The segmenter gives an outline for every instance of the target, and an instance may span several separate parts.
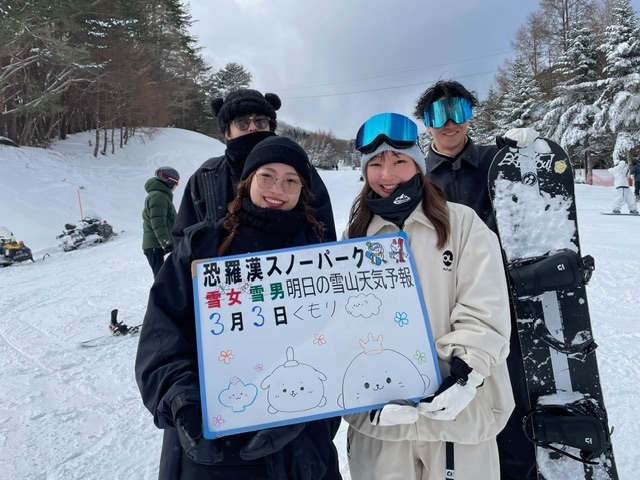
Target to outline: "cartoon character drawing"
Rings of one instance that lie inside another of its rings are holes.
[[[338,405],[344,409],[354,408],[359,406],[380,404],[393,399],[409,398],[424,395],[431,382],[428,376],[421,373],[410,359],[397,351],[384,348],[382,344],[383,336],[379,335],[374,339],[372,333],[368,333],[367,341],[360,339],[359,343],[363,351],[352,360],[346,370],[343,378],[342,391],[337,400]]]
[[[324,395],[324,381],[328,380],[324,374],[307,364],[302,364],[295,360],[293,347],[288,347],[286,351],[287,362],[279,366],[261,382],[261,389],[268,390],[267,399],[269,406],[267,411],[273,414],[279,412],[298,412],[324,406],[327,401]]]
[[[382,244],[378,242],[366,242],[366,247],[367,245],[369,251],[365,252],[365,256],[370,260],[373,265],[379,266],[383,263],[388,263],[384,258],[384,248]]]
[[[239,378],[234,376],[230,379],[228,387],[220,392],[218,396],[218,400],[223,406],[231,408],[233,412],[244,412],[248,406],[254,403],[255,399],[257,398],[258,390],[254,384],[246,384]]]
[[[389,257],[397,263],[404,263],[408,257],[408,253],[404,249],[404,238],[397,238],[392,241],[390,248]]]

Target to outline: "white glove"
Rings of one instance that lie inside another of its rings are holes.
[[[439,420],[453,420],[464,408],[468,406],[475,396],[478,388],[484,381],[484,377],[477,372],[472,370],[464,361],[456,357],[452,361],[451,375],[444,380],[435,394],[421,401],[416,408],[420,414],[432,419]]]
[[[412,424],[418,421],[419,415],[415,402],[408,400],[392,400],[381,409],[370,411],[370,422],[376,426],[388,426]]]
[[[537,131],[531,128],[515,128],[507,131],[504,135],[504,137],[515,142],[518,148],[524,148],[532,144],[535,139],[539,137],[539,135]]]

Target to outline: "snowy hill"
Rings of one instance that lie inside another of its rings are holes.
[[[133,372],[137,337],[108,337],[109,310],[119,308],[120,319],[131,326],[142,322],[152,275],[141,249],[141,210],[145,193],[143,185],[159,165],[172,165],[184,179],[173,200],[178,206],[186,179],[206,158],[223,153],[224,145],[210,138],[178,129],[159,129],[151,140],[139,136],[113,155],[93,157],[89,134],[75,135],[47,150],[0,146],[3,200],[0,222],[32,248],[37,259],[50,252],[48,259],[0,269],[2,288],[0,302],[0,479],[126,479],[155,480],[162,436],[141,402]],[[640,332],[638,308],[640,218],[604,216],[598,212],[611,210],[613,187],[577,185],[578,211],[583,252],[595,256],[596,269],[588,291],[605,399],[615,431],[612,438],[621,479],[634,479],[640,469],[640,456],[636,440],[640,435],[640,415],[636,406],[640,398]],[[78,193],[84,210],[94,210],[111,223],[120,235],[105,244],[68,253],[59,252],[55,238],[65,224],[80,219]],[[334,202],[334,212],[339,234],[345,226],[351,201],[362,186],[358,171],[321,171]],[[345,480],[349,480],[343,426],[337,440]],[[78,342],[105,335],[107,339],[95,348],[80,348]]]

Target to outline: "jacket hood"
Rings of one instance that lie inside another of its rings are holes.
[[[158,191],[162,192],[167,193],[172,196],[173,194],[170,188],[163,182],[154,177],[149,179],[145,183],[144,187],[147,193],[151,193],[153,191]]]

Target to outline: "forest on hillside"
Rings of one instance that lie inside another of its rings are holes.
[[[95,131],[94,156],[121,146],[141,127],[178,127],[222,138],[209,109],[209,99],[252,84],[252,74],[240,64],[230,63],[216,70],[203,59],[196,39],[189,33],[193,20],[182,0],[0,0],[0,135],[22,145],[47,147],[53,140],[82,131]],[[493,142],[494,137],[511,128],[529,126],[560,143],[575,159],[590,159],[633,158],[640,144],[640,34],[637,15],[628,0],[540,0],[538,9],[529,15],[511,42],[517,56],[505,62],[471,121],[471,134],[481,142]],[[314,164],[321,168],[334,168],[337,163],[356,164],[352,140],[336,138],[330,131],[309,132],[289,125],[281,127],[278,133],[294,137],[307,149]]]

